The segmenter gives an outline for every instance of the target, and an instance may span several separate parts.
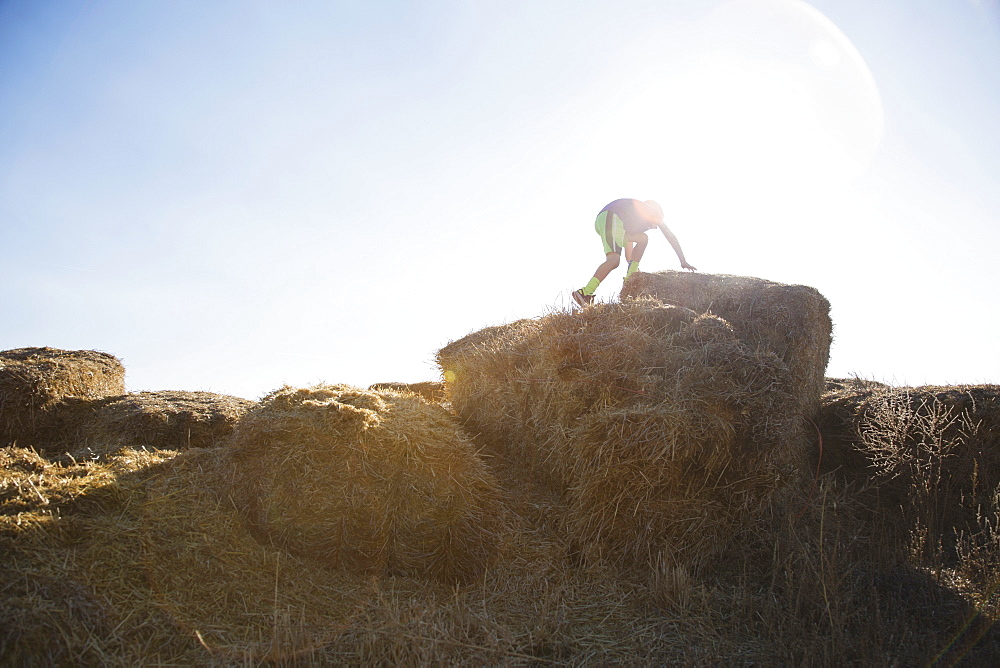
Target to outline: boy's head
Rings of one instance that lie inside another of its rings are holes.
[[[656,201],[650,200],[643,202],[651,217],[655,218],[658,221],[663,221],[664,214],[661,206]]]

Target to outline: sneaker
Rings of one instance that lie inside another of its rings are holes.
[[[594,302],[594,295],[585,295],[579,290],[574,290],[571,295],[575,303],[582,308],[583,307],[590,305]]]

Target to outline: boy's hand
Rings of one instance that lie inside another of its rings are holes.
[[[696,268],[685,261],[681,263],[682,268],[691,271],[696,271]]]

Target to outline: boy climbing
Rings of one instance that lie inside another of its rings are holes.
[[[684,270],[696,271],[695,267],[687,262],[677,239],[664,223],[662,208],[654,200],[642,201],[634,199],[618,199],[605,206],[598,215],[595,222],[595,228],[602,240],[606,257],[586,286],[572,293],[573,300],[581,307],[592,303],[597,286],[619,265],[623,247],[628,265],[625,280],[636,271],[648,242],[646,231],[658,227],[676,253]]]

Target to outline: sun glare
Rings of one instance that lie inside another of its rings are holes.
[[[640,75],[629,77],[623,87],[632,92],[609,121],[616,146],[637,147],[633,156],[618,154],[634,173],[653,174],[652,180],[699,200],[712,201],[727,193],[739,201],[807,196],[835,190],[864,173],[880,142],[883,124],[881,103],[872,75],[847,37],[824,15],[800,0],[738,0],[724,4],[706,20],[697,41],[691,40],[682,56],[647,65]]]

